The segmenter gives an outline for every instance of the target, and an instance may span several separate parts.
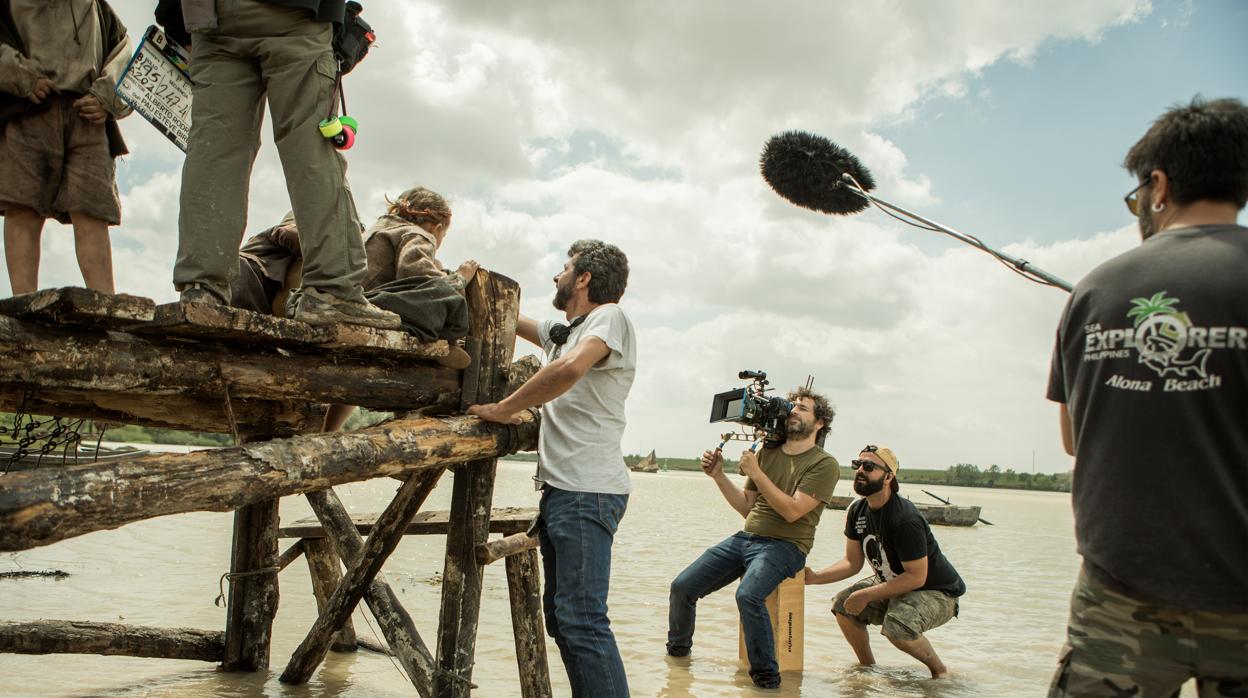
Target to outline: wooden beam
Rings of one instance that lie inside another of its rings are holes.
[[[278,604],[277,530],[279,519],[277,498],[247,505],[235,512],[225,636],[225,653],[221,668],[226,671],[261,671],[268,668],[273,622]]]
[[[451,507],[451,529],[448,533],[438,640],[438,661],[441,671],[435,679],[435,693],[440,698],[468,698],[470,686],[461,679],[471,679],[480,610],[483,568],[476,561],[475,548],[487,540],[497,462],[494,457],[487,457],[456,468]],[[466,289],[472,339],[480,342],[479,359],[465,371],[461,397],[474,396],[474,402],[492,402],[501,399],[508,391],[507,376],[514,350],[520,295],[519,285],[506,277],[479,272]]]
[[[351,565],[307,636],[294,653],[280,679],[284,683],[304,684],[323,659],[328,650],[335,632],[350,616],[386,560],[401,540],[408,523],[436,485],[442,469],[434,469],[411,475],[378,520],[373,533],[367,540],[361,556]]]
[[[537,549],[529,548],[523,552],[506,557],[505,562],[517,661],[523,698],[551,698],[552,692],[544,631],[540,579],[540,561]]]
[[[510,535],[527,531],[539,510],[534,507],[501,507],[493,510],[490,517],[489,532]],[[421,511],[414,517],[406,530],[404,535],[446,535],[450,530],[449,510],[445,510]],[[321,538],[326,536],[325,529],[317,518],[310,518],[296,521],[279,529],[279,536],[286,538]],[[361,536],[369,535],[379,513],[364,513],[350,516],[349,520]]]
[[[195,511],[227,511],[264,500],[323,489],[339,484],[456,464],[535,448],[539,416],[530,412],[519,427],[487,423],[468,416],[441,418],[422,417],[398,419],[354,432],[309,435],[235,447],[179,454],[155,454],[113,463],[41,469],[9,474],[0,479],[0,552],[25,550],[97,530],[103,530],[158,516]]]
[[[410,616],[399,601],[397,595],[386,582],[383,572],[378,571],[366,592],[364,598],[390,648],[393,655],[397,657],[419,694],[424,698],[432,694],[432,679],[436,666],[431,653],[416,629]],[[364,540],[332,488],[321,491],[308,493],[307,500],[322,523],[327,537],[342,560],[354,563],[360,559],[365,545]]]
[[[302,322],[220,305],[178,302],[157,306],[151,321],[130,326],[128,330],[135,333],[219,340],[269,346],[315,345],[327,349],[336,349],[338,354],[388,357],[394,359],[443,359],[449,354],[449,344],[444,340],[422,342],[412,335],[401,331],[370,328],[356,325],[314,326]]]
[[[459,371],[413,360],[364,359],[330,353],[279,353],[275,347],[251,346],[225,342],[177,340],[120,333],[85,332],[75,327],[51,327],[0,316],[0,354],[21,359],[0,363],[0,386],[34,386],[38,390],[81,391],[137,396],[178,395],[203,399],[205,420],[222,418],[221,404],[227,390],[232,399],[312,401],[360,405],[371,409],[404,411],[442,404],[451,409],[459,402]]]
[[[183,628],[161,628],[107,623],[55,620],[41,620],[32,622],[0,622],[0,652],[26,654],[56,654],[69,653],[198,660],[209,662],[220,662],[223,658],[224,632]]]
[[[277,559],[276,564],[280,570],[283,570],[305,553],[305,543],[301,538],[287,548]]]
[[[170,395],[133,394],[74,389],[62,389],[28,385],[0,384],[0,410],[93,419],[101,421],[198,432],[232,433],[225,407],[224,394],[210,398],[178,394]],[[231,407],[240,437],[261,434],[291,436],[302,432],[310,425],[319,425],[324,412],[316,404],[303,401],[269,401],[231,397]]]
[[[107,294],[85,288],[66,287],[21,294],[0,300],[0,314],[53,324],[70,323],[94,327],[115,328],[151,320],[154,316],[155,303],[150,299],[124,294]]]
[[[486,566],[498,560],[529,550],[536,549],[539,545],[538,538],[522,532],[496,540],[490,541],[477,546],[475,552],[477,563],[482,566]]]

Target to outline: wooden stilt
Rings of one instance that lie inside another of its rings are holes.
[[[221,669],[228,671],[260,671],[268,668],[272,626],[278,603],[277,545],[279,522],[277,498],[243,507],[235,513],[234,536],[231,559],[224,655]]]
[[[442,671],[434,682],[438,698],[456,698],[469,696],[468,686],[461,681],[451,680],[451,676],[471,678],[480,609],[483,567],[476,560],[475,548],[487,541],[497,460],[486,458],[458,467],[455,472],[451,511],[451,526],[448,534],[438,641],[438,661]],[[480,272],[466,290],[470,317],[471,339],[479,342],[478,360],[464,372],[461,395],[463,405],[496,401],[506,395],[508,373],[514,348],[520,293],[515,281]]]
[[[540,580],[540,562],[537,550],[529,548],[521,552],[507,556],[505,560],[517,661],[523,698],[551,698],[552,692],[544,633]]]
[[[458,676],[471,677],[481,600],[482,568],[476,561],[475,550],[488,536],[489,518],[496,466],[496,459],[487,459],[462,466],[455,472],[451,510],[451,526],[447,538],[446,560],[443,574],[442,605],[439,623],[438,662],[441,668]],[[468,696],[467,686],[440,675],[435,682],[435,694],[441,698]]]
[[[0,652],[27,654],[56,654],[63,653],[113,655],[156,658],[185,659],[219,662],[224,658],[224,632],[182,628],[159,628],[107,623],[54,620],[42,620],[34,622],[0,622]]]
[[[329,599],[333,592],[342,581],[342,573],[338,556],[334,553],[329,542],[324,539],[307,539],[304,543],[313,590],[319,613],[324,613]],[[349,617],[334,634],[330,649],[336,652],[354,652],[357,648],[356,637],[352,623]]]
[[[328,651],[333,634],[351,614],[388,557],[402,538],[406,527],[436,484],[442,470],[418,472],[407,480],[379,519],[359,558],[352,563],[343,579],[326,604],[326,610],[321,614],[305,639],[295,651],[280,679],[285,683],[305,683]]]

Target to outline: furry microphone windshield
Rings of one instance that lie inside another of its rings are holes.
[[[771,137],[760,156],[760,167],[764,178],[778,194],[796,205],[824,213],[843,215],[857,213],[867,208],[870,202],[842,183],[842,174],[849,173],[867,192],[875,187],[875,181],[867,168],[851,153],[821,136],[801,131],[790,131]]]

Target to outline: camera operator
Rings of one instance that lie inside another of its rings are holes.
[[[830,500],[839,475],[839,463],[818,445],[829,429],[835,414],[825,397],[803,387],[787,395],[793,407],[786,421],[787,435],[782,445],[755,453],[747,450],[740,458],[740,470],[749,480],[740,488],[723,472],[723,457],[719,449],[702,454],[702,468],[715,482],[728,504],[745,518],[744,529],[705,551],[696,561],[679,574],[670,586],[668,653],[678,657],[690,654],[698,600],[740,578],[736,595],[753,682],[759,687],[776,688],[780,681],[770,618],[765,604],[767,596],[784,580],[803,570],[821,513]]]

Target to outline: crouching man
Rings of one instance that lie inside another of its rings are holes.
[[[882,625],[882,634],[899,649],[922,662],[936,679],[949,673],[923,634],[958,615],[958,598],[965,593],[965,583],[940,550],[925,519],[910,501],[897,495],[899,462],[891,449],[868,445],[852,463],[855,471],[854,492],[864,497],[850,505],[846,517],[846,554],[842,560],[817,572],[806,568],[806,584],[823,584],[842,580],[858,573],[867,559],[875,573],[843,590],[835,598],[833,611],[843,634],[862,665],[875,664],[866,625]]]
[[[787,421],[787,440],[777,448],[764,448],[759,456],[747,450],[740,459],[740,471],[749,478],[741,489],[724,474],[722,454],[717,450],[703,453],[702,466],[731,506],[745,518],[744,529],[710,548],[671,582],[667,652],[673,656],[688,656],[692,644],[697,601],[740,578],[736,596],[753,683],[763,688],[776,688],[781,680],[775,656],[775,644],[765,598],[784,580],[803,570],[820,516],[831,497],[840,472],[836,460],[816,444],[827,432],[835,414],[825,398],[804,387],[788,395],[794,406]]]

